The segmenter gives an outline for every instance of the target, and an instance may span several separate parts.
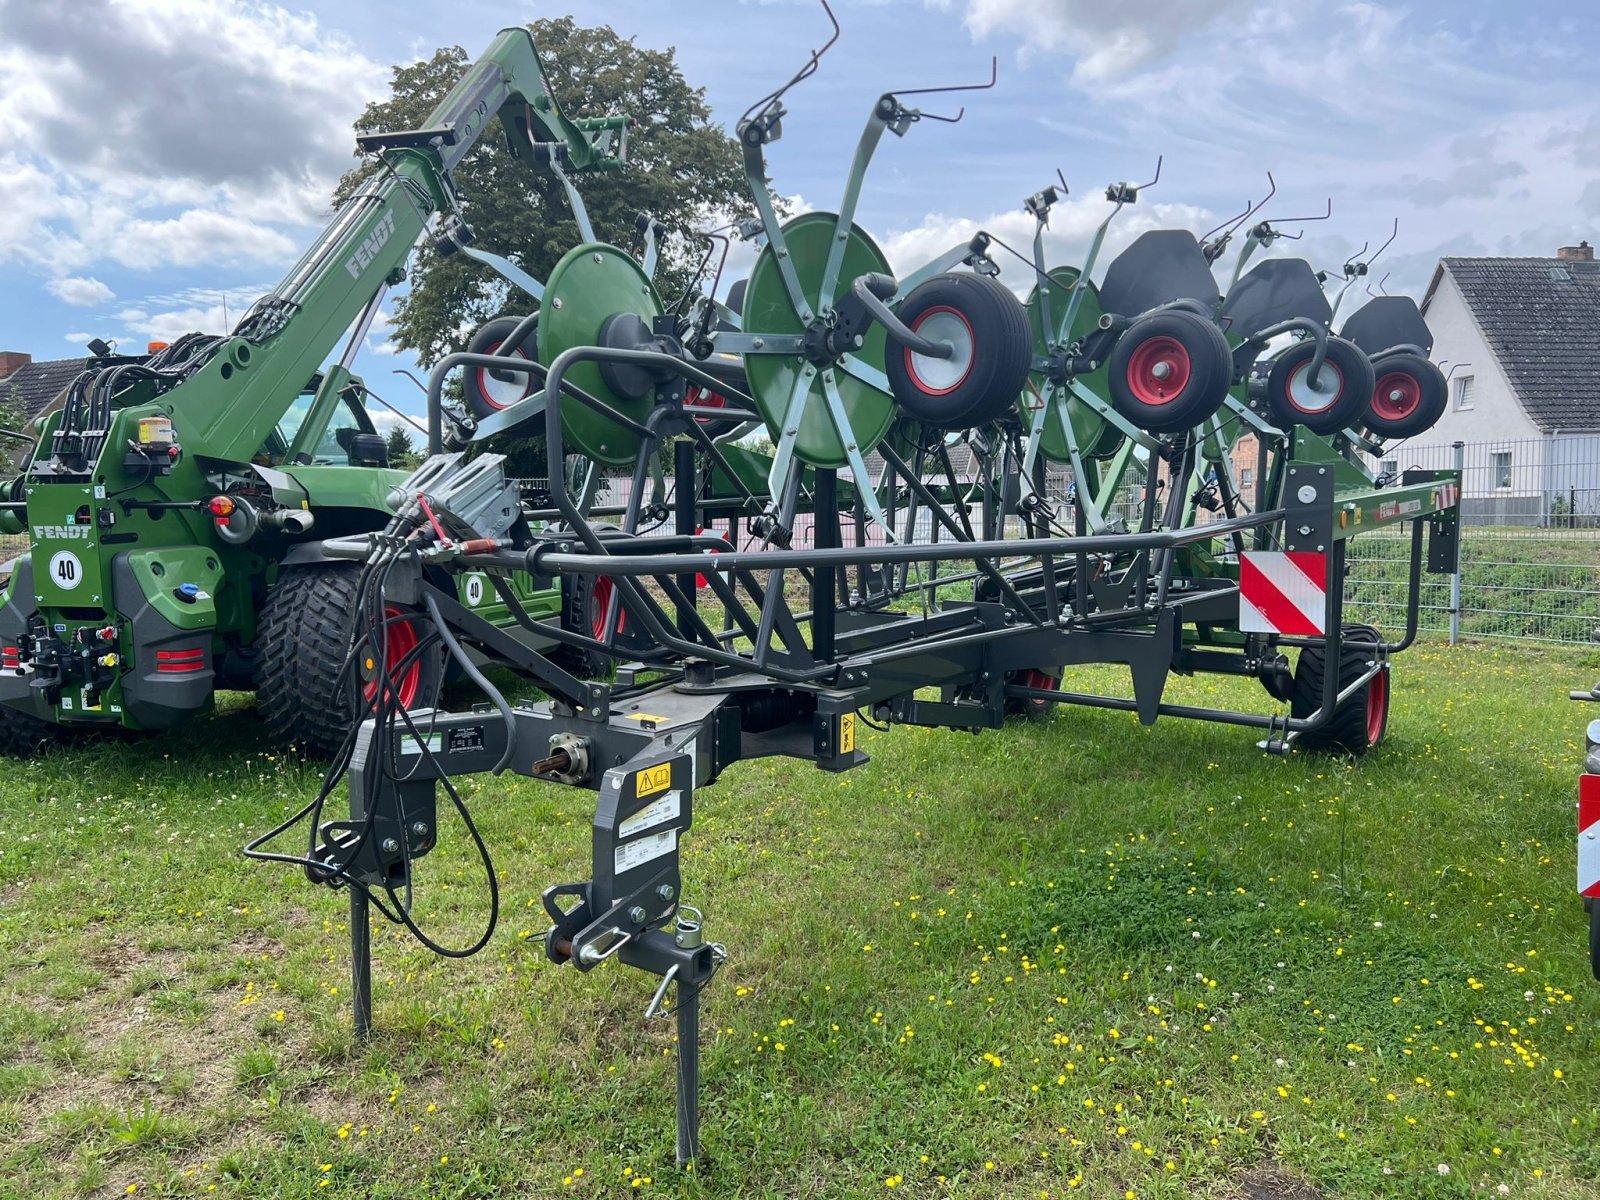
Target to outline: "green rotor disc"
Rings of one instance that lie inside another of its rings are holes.
[[[792,305],[774,249],[769,243],[760,254],[750,275],[743,306],[743,331],[748,334],[799,335],[807,326]],[[783,418],[799,374],[807,364],[804,356],[748,353],[743,358],[750,389],[775,444],[781,439]],[[828,255],[836,233],[837,215],[813,211],[783,225],[783,235],[803,294],[815,310]],[[863,457],[880,442],[896,416],[897,407],[891,394],[863,382],[836,367],[834,375],[848,423]],[[844,445],[828,416],[821,372],[811,380],[795,444],[795,456],[806,464],[837,469],[848,464]],[[853,280],[868,273],[890,273],[886,257],[866,233],[853,225],[849,230],[834,300],[847,293]],[[875,322],[852,357],[882,373],[885,366],[885,333]]]
[[[624,250],[601,242],[576,245],[557,263],[546,284],[537,331],[538,359],[547,368],[560,354],[573,347],[598,345],[603,324],[616,313],[635,313],[648,325],[664,311],[656,291],[638,263]],[[559,399],[562,433],[568,452],[578,452],[603,465],[616,467],[633,465],[640,437],[568,395]],[[617,395],[605,384],[597,363],[584,361],[565,374],[565,379],[629,417],[642,423],[653,406],[653,398],[629,399]]]
[[[1026,305],[1033,337],[1035,357],[1049,354],[1052,344],[1073,342],[1096,330],[1102,312],[1096,287],[1090,282],[1082,298],[1070,334],[1064,338],[1044,329],[1038,286],[1031,292]],[[1116,428],[1070,393],[1064,405],[1082,454],[1091,459],[1110,457],[1120,445],[1123,436]],[[1048,460],[1062,464],[1071,460],[1058,406],[1053,404],[1046,417],[1040,440],[1040,452]],[[1058,267],[1049,272],[1049,297],[1052,320],[1060,326],[1080,271],[1072,267]],[[1105,365],[1076,381],[1103,399],[1109,396]],[[1039,402],[1030,389],[1021,400],[1023,429],[1030,427],[1033,414],[1029,406]],[[1044,375],[1036,372],[1029,378],[1042,396],[1045,383]]]

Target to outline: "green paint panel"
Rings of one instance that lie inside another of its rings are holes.
[[[750,276],[743,307],[743,329],[745,333],[801,335],[807,327],[792,305],[774,248],[769,244],[761,253]],[[815,310],[830,248],[836,236],[838,216],[825,212],[812,212],[792,220],[782,230],[803,293]],[[743,357],[750,388],[775,443],[781,438],[783,420],[799,374],[807,364],[803,356],[748,353]],[[897,413],[894,397],[841,371],[834,372],[845,415],[863,456],[882,441]],[[795,445],[796,458],[815,467],[838,468],[848,465],[844,446],[829,417],[820,373],[811,380]],[[847,294],[852,282],[864,274],[891,272],[882,251],[864,231],[851,225],[835,295]],[[851,356],[879,371],[884,370],[886,338],[882,327],[873,323],[862,347]]]
[[[1051,318],[1056,328],[1046,331],[1038,286],[1028,295],[1027,308],[1035,357],[1047,355],[1054,345],[1068,345],[1094,331],[1102,314],[1097,290],[1091,282],[1085,290],[1070,331],[1061,330],[1079,270],[1073,267],[1059,267],[1050,271],[1047,284]],[[1064,406],[1079,446],[1086,458],[1106,458],[1115,452],[1121,441],[1121,433],[1075,397],[1069,397]],[[1067,463],[1070,457],[1059,405],[1052,403],[1040,437],[1040,451],[1050,462]],[[1077,381],[1100,398],[1109,398],[1104,364],[1095,372]],[[1038,404],[1038,398],[1030,388],[1019,400],[1025,429],[1033,417],[1028,406]],[[1030,378],[1042,396],[1045,382],[1043,375],[1036,372]]]
[[[547,283],[537,331],[539,361],[548,368],[560,354],[573,347],[599,345],[600,330],[608,318],[619,313],[635,313],[649,326],[664,310],[652,284],[638,263],[624,250],[602,243],[585,243],[571,249],[555,267]],[[559,399],[562,431],[568,452],[578,452],[606,466],[631,466],[640,442],[638,436],[575,399],[566,396]],[[630,418],[642,422],[653,406],[653,399],[630,400],[617,396],[604,384],[598,364],[585,361],[566,373],[566,379]]]

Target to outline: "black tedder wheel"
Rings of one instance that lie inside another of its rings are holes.
[[[1589,915],[1589,938],[1591,962],[1591,970],[1596,980],[1600,980],[1600,904],[1592,898],[1585,898],[1584,903]]]
[[[1331,720],[1317,730],[1299,735],[1299,744],[1311,750],[1362,755],[1380,745],[1386,732],[1390,697],[1389,669],[1386,663],[1385,668],[1336,707]],[[1325,647],[1302,649],[1295,673],[1291,717],[1307,718],[1320,708],[1327,665]],[[1342,647],[1338,667],[1338,691],[1342,691],[1368,672],[1381,635],[1374,627],[1360,624],[1343,625]]]
[[[1447,383],[1441,371],[1430,361],[1414,353],[1402,352],[1381,357],[1372,364],[1376,377],[1372,399],[1363,422],[1373,434],[1391,438],[1408,438],[1429,430],[1444,413],[1447,403]]]
[[[616,593],[614,580],[607,576],[574,574],[562,577],[562,604],[561,627],[565,630],[598,639],[604,636],[607,609]],[[585,647],[558,645],[546,653],[551,661],[581,679],[600,679],[611,675],[614,660],[602,652]],[[615,645],[620,645],[630,632],[628,614],[620,608]]]
[[[334,755],[347,736],[358,707],[358,687],[369,699],[378,693],[374,659],[355,664],[341,689],[338,681],[356,633],[359,565],[319,563],[284,567],[266,600],[261,621],[257,708],[268,735],[278,746],[294,745],[319,758]],[[387,620],[383,632],[393,688],[406,709],[431,706],[436,700],[444,668],[443,648],[432,647],[411,658],[424,635],[423,621]],[[390,603],[385,616],[404,618],[406,610]]]
[[[1108,362],[1109,391],[1116,410],[1140,429],[1159,434],[1174,433],[1194,428],[1216,413],[1225,399],[1232,380],[1232,360],[1225,338],[1215,324],[1192,312],[1178,309],[1151,314],[1136,321],[1119,337]]]
[[[1289,347],[1273,363],[1268,380],[1267,391],[1270,417],[1281,430],[1299,424],[1317,435],[1333,434],[1361,420],[1373,395],[1374,373],[1372,363],[1356,345],[1336,336],[1327,340],[1327,352],[1314,388],[1309,381],[1310,365],[1316,350],[1314,341],[1301,341]]]
[[[895,399],[906,412],[929,426],[946,429],[966,429],[998,418],[1011,408],[1023,389],[1031,365],[1032,341],[1026,310],[1011,291],[993,277],[967,273],[943,273],[917,286],[895,309],[898,319],[922,337],[954,346],[953,357],[942,359],[919,354],[890,342],[886,356],[886,373]]]
[[[470,368],[464,374],[464,389],[467,406],[472,415],[480,420],[515,404],[537,390],[539,384],[530,376],[508,374],[491,369]],[[493,354],[500,350],[522,319],[514,316],[504,316],[492,320],[479,327],[468,342],[467,352],[479,354]],[[510,359],[537,362],[536,334],[536,329],[528,333],[518,348],[509,355]]]

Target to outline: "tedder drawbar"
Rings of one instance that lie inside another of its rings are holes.
[[[1098,289],[1083,268],[1048,264],[1039,240],[1015,291],[997,280],[996,239],[983,234],[902,278],[852,217],[874,149],[929,117],[892,91],[875,102],[838,210],[780,220],[771,203],[766,152],[780,135],[785,86],[754,106],[737,126],[764,242],[739,305],[700,301],[668,311],[631,253],[596,241],[573,248],[545,286],[540,309],[494,330],[496,352],[449,355],[430,380],[431,457],[404,483],[395,517],[382,532],[331,540],[326,552],[360,562],[361,651],[390,671],[442,646],[493,700],[463,713],[403,704],[385,689],[341,750],[317,800],[246,852],[303,867],[314,881],[350,889],[356,1025],[371,1025],[370,904],[438,948],[408,907],[420,862],[437,843],[441,786],[482,853],[492,916],[468,954],[488,943],[499,907],[488,852],[452,779],[468,772],[510,772],[595,791],[592,878],[547,889],[547,957],[586,973],[611,958],[659,978],[647,1015],[676,1011],[679,1162],[697,1155],[698,997],[725,956],[685,901],[679,854],[699,792],[744,758],[781,755],[840,772],[862,764],[861,722],[981,729],[1060,703],[1228,723],[1259,731],[1264,747],[1367,752],[1384,738],[1391,658],[1416,636],[1420,572],[1451,570],[1457,557],[1456,475],[1416,470],[1376,479],[1365,463],[1386,436],[1407,435],[1437,420],[1443,389],[1414,303],[1361,311],[1335,336],[1321,280],[1304,261],[1267,259],[1219,292],[1208,246],[1184,230],[1147,233],[1110,264]],[[517,573],[580,581],[603,602],[593,626],[550,631],[563,646],[616,661],[612,678],[585,681],[470,610],[452,581],[473,574],[519,611],[508,581]],[[1343,581],[1351,537],[1411,522],[1410,600],[1400,641],[1344,620]],[[1268,701],[1261,711],[1209,708],[1165,699],[1168,679],[1199,672],[1258,679]],[[511,429],[545,437],[550,491],[532,495],[507,478],[492,438]],[[566,485],[569,455],[631,473],[634,486],[620,511],[594,509],[591,490]],[[518,383],[465,415],[444,409],[444,382],[461,370]],[[478,672],[473,659],[489,658],[536,682],[549,699],[510,704]],[[671,528],[659,532],[640,501],[653,462],[670,459]],[[1068,686],[1072,667],[1123,664],[1129,692],[1105,695]],[[1246,433],[1257,439],[1255,487],[1239,487],[1231,464]],[[273,853],[266,843],[303,820],[311,824],[304,854]],[[341,780],[349,785],[349,819],[322,822],[323,803]],[[398,660],[385,630],[402,618],[422,635]],[[753,427],[771,436],[769,455],[737,443]],[[1060,188],[1028,200],[1042,227]],[[1112,211],[1138,200],[1138,186],[1110,188]],[[1278,235],[1265,223],[1253,229],[1244,254]],[[1115,512],[1116,494],[1137,492],[1134,515]]]

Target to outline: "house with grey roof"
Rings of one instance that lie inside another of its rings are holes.
[[[1439,261],[1421,307],[1434,337],[1433,357],[1448,377],[1449,399],[1445,415],[1425,437],[1429,444],[1468,443],[1463,503],[1468,515],[1514,523],[1541,523],[1561,514],[1600,515],[1600,266],[1588,241],[1560,249],[1555,257],[1475,258],[1450,256]]]
[[[30,353],[0,350],[0,399],[9,399],[13,394],[21,401],[27,420],[31,423],[53,407],[73,381],[85,368],[87,360],[84,356],[62,360],[34,361]]]

